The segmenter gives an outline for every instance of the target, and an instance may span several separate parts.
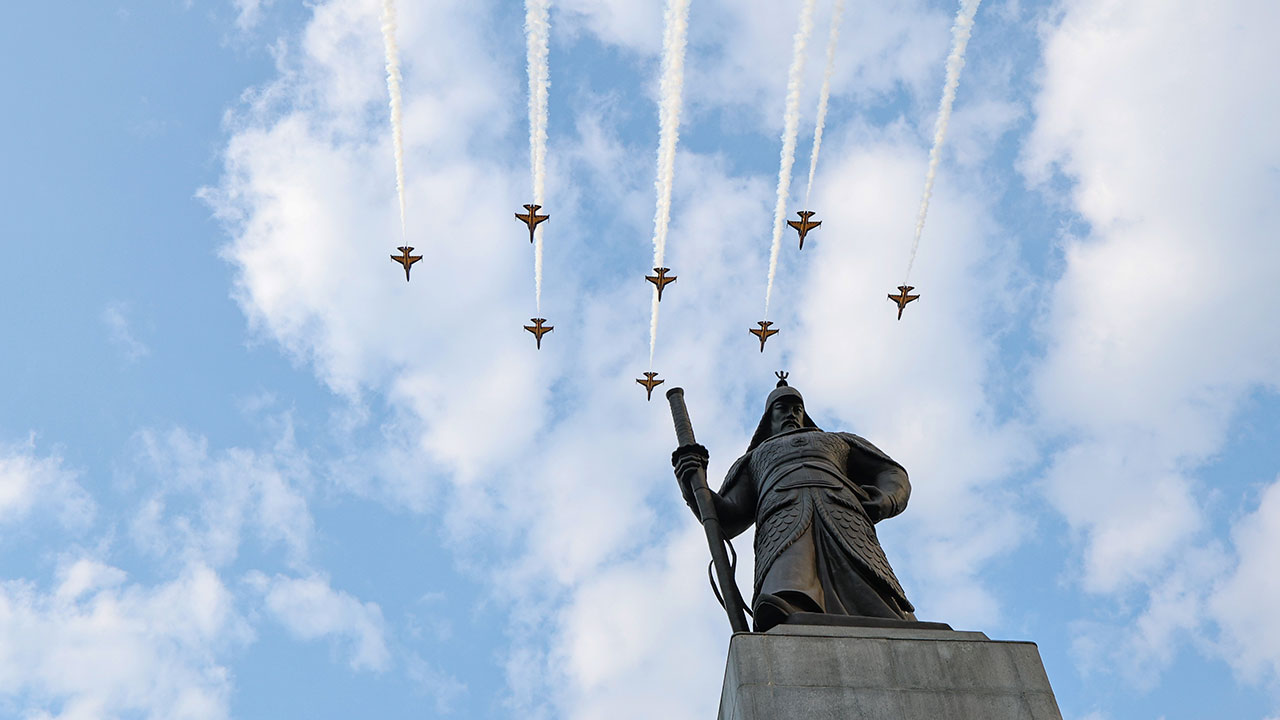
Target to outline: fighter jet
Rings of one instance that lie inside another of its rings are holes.
[[[531,204],[524,204],[523,207],[527,210],[526,214],[515,213],[515,218],[527,224],[530,234],[530,243],[534,242],[534,237],[536,226],[542,222],[549,219],[549,215],[539,215],[535,212],[541,208],[541,205]]]
[[[540,345],[543,335],[553,330],[553,326],[544,326],[546,318],[530,318],[534,325],[530,326],[523,326],[525,330],[530,332],[534,335],[537,342],[537,348],[540,349]]]
[[[658,300],[661,300],[663,288],[668,284],[675,282],[678,278],[675,276],[665,276],[671,270],[662,266],[661,268],[653,268],[657,275],[655,276],[646,276],[645,279],[655,285],[657,289]]]
[[[816,214],[812,211],[798,211],[797,213],[801,219],[797,221],[787,221],[787,224],[798,232],[799,236],[799,248],[803,250],[803,245],[807,232],[820,226],[823,221],[810,221],[809,218]]]
[[[401,250],[401,255],[390,255],[392,260],[403,265],[406,276],[406,281],[409,281],[411,265],[421,260],[422,256],[408,254],[414,249],[412,246],[401,246],[396,249]]]
[[[903,285],[898,287],[899,295],[889,294],[888,299],[896,302],[898,307],[898,320],[901,319],[902,313],[908,303],[918,299],[920,295],[909,295],[909,291],[913,290],[915,286],[909,286]]]
[[[651,401],[652,391],[656,386],[664,383],[664,380],[656,379],[657,373],[655,372],[644,372],[645,379],[637,379],[636,382],[646,388],[647,394],[647,400]]]
[[[759,321],[760,328],[749,329],[750,333],[757,336],[760,340],[761,350],[762,353],[767,339],[780,331],[775,329],[770,329],[770,325],[774,324],[770,321]]]

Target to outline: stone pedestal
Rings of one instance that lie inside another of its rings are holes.
[[[931,629],[781,625],[766,633],[739,633],[732,636],[719,713],[721,720],[1062,720],[1035,643],[992,641],[984,633]]]

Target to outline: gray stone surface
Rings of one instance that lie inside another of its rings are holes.
[[[1035,643],[992,641],[984,633],[931,630],[780,625],[767,633],[739,633],[732,636],[720,708],[719,720],[838,720],[853,719],[898,720],[1062,720]]]

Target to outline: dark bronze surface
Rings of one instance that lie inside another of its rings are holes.
[[[755,630],[763,631],[779,623],[800,621],[814,613],[915,622],[913,610],[880,545],[873,525],[904,511],[911,489],[905,469],[865,439],[850,433],[821,431],[807,414],[800,392],[788,386],[783,372],[766,402],[764,413],[745,453],[732,465],[719,492],[705,491],[726,539],[734,537],[755,523],[755,573],[752,598]],[[686,501],[701,520],[696,479],[705,476],[708,456],[705,447],[682,440],[672,459]]]

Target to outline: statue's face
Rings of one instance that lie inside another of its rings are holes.
[[[792,396],[784,396],[773,403],[770,409],[772,435],[789,430],[797,429],[803,426],[804,410],[803,402],[799,398]]]

